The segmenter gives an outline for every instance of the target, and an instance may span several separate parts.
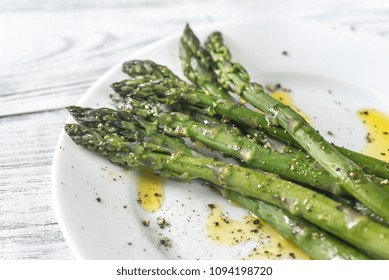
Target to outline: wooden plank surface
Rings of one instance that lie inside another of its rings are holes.
[[[0,118],[0,133],[2,137],[0,155],[0,221],[1,225],[0,238],[0,257],[12,259],[26,258],[30,259],[55,258],[63,259],[72,257],[64,241],[54,214],[51,201],[50,171],[53,152],[57,138],[67,114],[64,109],[35,114],[27,114],[9,117]]]
[[[196,26],[225,20],[271,16],[281,19],[290,16],[307,18],[334,24],[340,24],[389,37],[389,1],[310,1],[306,0],[286,1],[227,0],[223,1],[135,0],[100,1],[86,0],[81,1],[61,0],[52,1],[36,0],[0,0],[0,7],[0,151],[0,259],[69,259],[74,258],[63,238],[53,212],[50,189],[50,177],[51,163],[57,138],[67,115],[63,108],[67,105],[75,104],[90,85],[121,59],[151,42],[172,33],[181,31],[186,21]]]

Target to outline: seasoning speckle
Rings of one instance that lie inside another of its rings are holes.
[[[165,219],[166,218],[158,217],[157,222],[157,223],[162,230],[164,228],[170,225],[169,224]]]
[[[165,247],[172,247],[172,243],[170,239],[167,237],[161,237],[160,240],[160,244]]]

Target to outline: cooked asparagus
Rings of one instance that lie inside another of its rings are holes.
[[[250,82],[250,78],[247,72],[241,65],[232,62],[230,52],[223,42],[221,33],[215,32],[209,36],[206,43],[206,47],[212,59],[214,69],[214,73],[218,76],[220,82],[224,87],[241,96],[251,104],[264,112],[269,122],[275,126],[281,126],[318,162],[331,174],[346,191],[369,208],[387,221],[389,221],[389,193],[365,175],[361,167],[340,153],[334,146],[329,143],[302,117],[290,108],[265,93],[262,86],[258,84]],[[188,32],[188,26],[183,35]]]
[[[363,250],[370,255],[379,258],[389,258],[389,228],[373,222],[366,217],[355,212],[351,209],[313,191],[290,182],[282,180],[272,174],[262,172],[234,165],[226,164],[207,157],[196,157],[181,153],[176,154],[173,149],[169,149],[147,142],[156,132],[149,134],[145,128],[133,138],[113,133],[108,133],[103,129],[86,127],[74,124],[68,124],[64,128],[74,142],[101,156],[108,158],[111,162],[123,166],[137,169],[146,168],[159,172],[165,176],[172,174],[180,174],[186,179],[201,178],[244,195],[255,197],[273,205],[284,209],[296,216],[302,217]],[[144,121],[139,121],[136,126],[144,126]]]

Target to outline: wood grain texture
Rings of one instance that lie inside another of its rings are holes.
[[[0,155],[0,223],[1,227],[0,236],[0,257],[13,259],[26,258],[30,259],[55,258],[70,258],[71,254],[64,241],[52,209],[51,200],[50,173],[52,157],[57,138],[67,114],[64,109],[36,114],[28,114],[0,119],[0,133],[2,137]]]
[[[302,17],[334,24],[339,24],[389,37],[389,2],[381,0],[366,1],[358,0],[331,1],[287,0],[269,1],[259,0],[190,0],[100,0],[55,0],[51,1],[37,0],[0,0],[0,167],[0,259],[68,259],[73,257],[62,236],[53,211],[50,190],[50,175],[52,158],[58,135],[67,116],[64,106],[75,104],[91,84],[116,63],[131,53],[156,40],[172,33],[180,32],[187,21],[195,27],[209,23],[235,19],[257,18],[269,15],[281,19],[285,17]]]
[[[172,33],[181,31],[183,25],[188,21],[195,26],[217,21],[244,18],[256,18],[259,10],[263,14],[276,11],[279,17],[286,15],[300,15],[304,17],[339,23],[383,34],[389,31],[389,20],[387,14],[382,13],[381,6],[364,7],[354,6],[355,12],[351,16],[349,6],[330,1],[323,5],[311,5],[301,9],[306,1],[298,1],[291,5],[289,1],[277,1],[272,6],[263,1],[155,1],[34,1],[4,1],[0,13],[0,33],[5,44],[0,44],[1,61],[0,68],[0,116],[62,108],[67,105],[74,104],[90,85],[114,64],[129,54],[147,44]]]

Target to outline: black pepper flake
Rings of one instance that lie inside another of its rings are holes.
[[[258,219],[255,219],[253,222],[253,224],[257,225],[261,223],[260,222]]]
[[[169,226],[169,224],[164,218],[160,217],[157,219],[157,223],[161,229],[166,228],[164,227]]]
[[[277,254],[276,257],[281,257],[283,255],[281,254]]]
[[[99,196],[98,198],[97,196],[96,201],[100,203],[101,202],[101,198]]]
[[[142,222],[143,226],[148,227],[150,224],[150,220],[143,220]]]
[[[283,52],[282,50],[282,54],[285,56],[288,56],[288,52],[285,50]]]
[[[289,256],[293,258],[294,260],[296,258],[295,254],[292,252],[288,254],[290,255]]]
[[[165,247],[172,247],[172,245],[171,240],[167,237],[163,237],[161,238],[160,239],[160,245],[161,245]]]

